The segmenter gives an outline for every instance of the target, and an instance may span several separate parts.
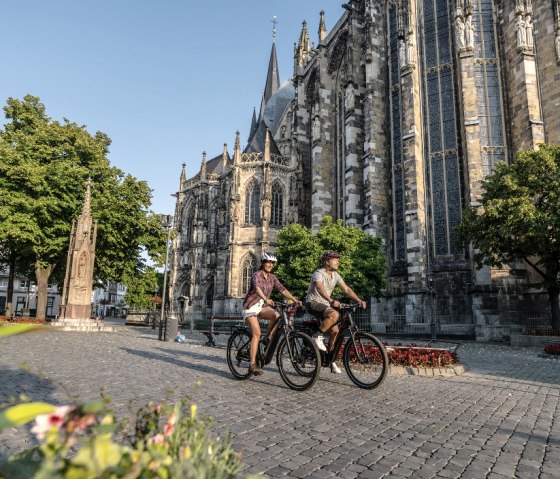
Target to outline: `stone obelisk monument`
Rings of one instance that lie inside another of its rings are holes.
[[[65,278],[63,288],[61,311],[59,326],[64,326],[65,329],[96,330],[100,329],[95,321],[91,320],[91,302],[97,226],[93,224],[91,213],[91,180],[88,178],[82,211],[77,221],[73,221],[67,260]]]

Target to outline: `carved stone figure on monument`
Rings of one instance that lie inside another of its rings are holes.
[[[518,14],[516,21],[516,30],[517,46],[518,48],[522,48],[526,46],[526,36],[525,21],[524,21],[522,16]]]
[[[455,26],[456,40],[457,48],[460,50],[464,49],[466,45],[465,40],[465,25],[462,16],[456,16],[455,21]]]
[[[560,31],[559,29],[556,33],[555,41],[555,45],[557,62],[560,62]]]
[[[82,252],[79,259],[78,272],[78,278],[83,278],[85,274],[87,255],[85,252]]]

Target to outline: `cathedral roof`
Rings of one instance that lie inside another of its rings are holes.
[[[261,120],[249,141],[249,142],[244,151],[244,152],[248,153],[255,152],[264,152],[265,146],[265,142],[267,126],[264,120]],[[270,136],[270,153],[280,155],[280,152],[272,136]]]
[[[219,174],[224,173],[223,168],[223,154],[221,154],[217,156],[206,162],[206,170],[207,174]],[[230,161],[230,157],[228,153],[228,164]]]

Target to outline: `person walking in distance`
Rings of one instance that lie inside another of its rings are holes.
[[[274,303],[270,298],[272,291],[275,290],[301,307],[301,302],[294,297],[280,282],[275,275],[271,273],[277,259],[274,255],[264,252],[261,258],[261,268],[253,274],[249,290],[244,298],[243,307],[243,317],[251,330],[252,336],[250,350],[250,363],[249,372],[255,375],[262,375],[262,370],[256,365],[256,356],[261,333],[259,319],[268,321],[267,336],[268,340],[272,331],[277,322],[280,315],[273,307]]]
[[[336,308],[340,308],[340,302],[333,299],[331,295],[336,286],[339,286],[342,291],[364,309],[366,308],[366,302],[361,300],[351,288],[347,286],[343,279],[338,272],[340,254],[333,251],[328,251],[323,254],[321,260],[323,267],[318,269],[313,273],[306,297],[306,308],[308,312],[321,321],[318,334],[312,337],[319,350],[327,352],[332,350],[339,331],[339,327],[335,324],[338,320],[340,315]],[[331,372],[338,374],[342,371],[334,361],[331,366]],[[323,341],[323,333],[329,333],[329,340],[326,348]]]

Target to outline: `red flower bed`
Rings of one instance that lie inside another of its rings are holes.
[[[544,350],[545,353],[553,355],[560,355],[560,343],[551,343],[553,344],[549,344],[545,345]]]
[[[392,346],[400,346],[388,353],[389,363],[394,366],[415,367],[442,367],[451,366],[460,362],[456,353],[441,349],[434,349],[418,347],[413,344],[405,345],[399,343]],[[381,363],[381,355],[379,349],[371,347],[367,349],[373,349],[373,356]],[[339,359],[342,360],[342,354],[343,348],[341,348]]]
[[[546,329],[542,328],[532,328],[530,329],[526,329],[523,334],[524,335],[541,336],[560,336],[560,329],[554,329],[550,328]]]

